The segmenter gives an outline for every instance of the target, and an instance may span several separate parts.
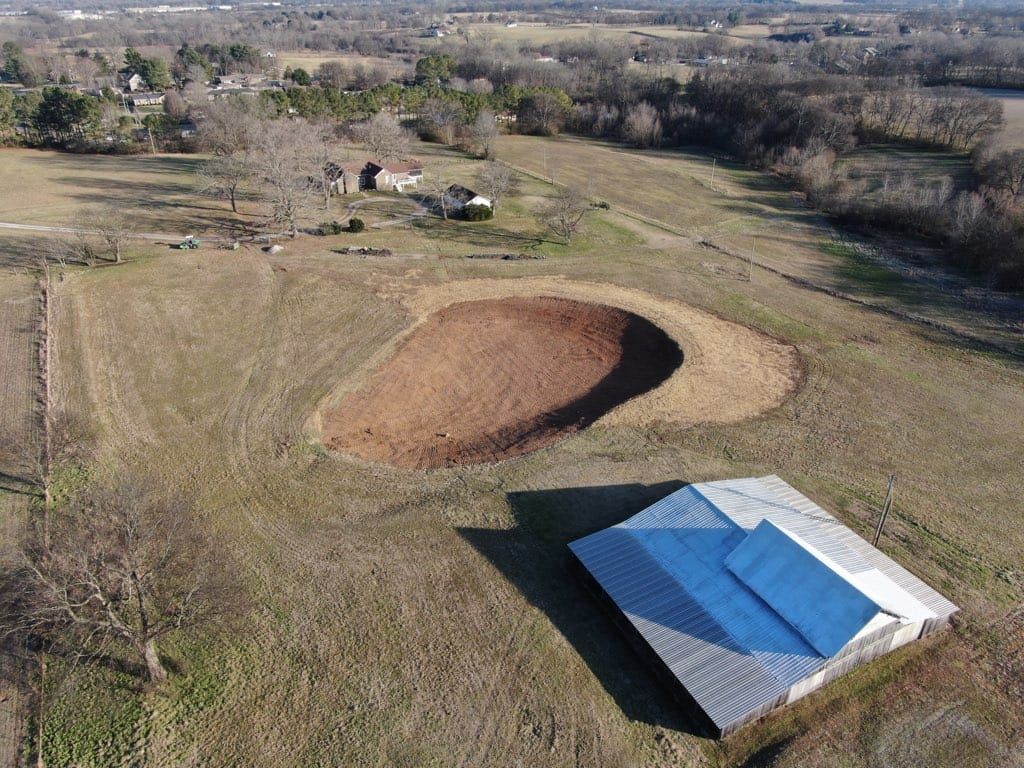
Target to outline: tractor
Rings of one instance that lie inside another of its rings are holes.
[[[175,247],[179,250],[199,249],[201,245],[201,241],[192,235],[189,235]]]

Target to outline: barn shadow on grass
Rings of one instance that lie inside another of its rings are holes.
[[[678,480],[647,485],[630,484],[512,492],[506,495],[516,519],[517,527],[507,530],[460,528],[460,535],[499,569],[530,603],[544,611],[557,629],[572,645],[628,718],[700,736],[707,735],[703,723],[689,716],[619,630],[599,599],[587,588],[567,547],[571,541],[624,520],[686,484]]]

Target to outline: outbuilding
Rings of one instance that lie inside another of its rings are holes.
[[[957,607],[775,475],[688,485],[617,525],[569,544],[589,583],[612,610],[612,614],[640,652],[711,734],[721,737],[801,697],[858,666],[946,626]]]
[[[458,184],[453,184],[445,191],[445,200],[447,204],[452,210],[457,211],[461,210],[469,206],[480,206],[488,208],[492,208],[492,201],[488,198],[477,193],[470,189]]]

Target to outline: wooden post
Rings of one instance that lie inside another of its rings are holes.
[[[872,544],[873,546],[877,547],[879,541],[883,531],[887,518],[892,507],[893,499],[894,486],[896,479],[896,475],[892,473],[889,477],[887,491]]]
[[[717,161],[717,158],[713,156],[713,164],[712,168],[710,186],[714,189],[715,175]]]

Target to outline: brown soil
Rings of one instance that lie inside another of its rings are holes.
[[[661,384],[681,365],[684,356],[676,342],[650,321],[620,308],[550,297],[509,297],[456,303],[433,313],[407,337],[392,358],[374,372],[366,384],[323,415],[323,442],[330,447],[366,459],[408,468],[429,468],[494,461],[517,456],[548,445],[591,424],[614,407]]]

